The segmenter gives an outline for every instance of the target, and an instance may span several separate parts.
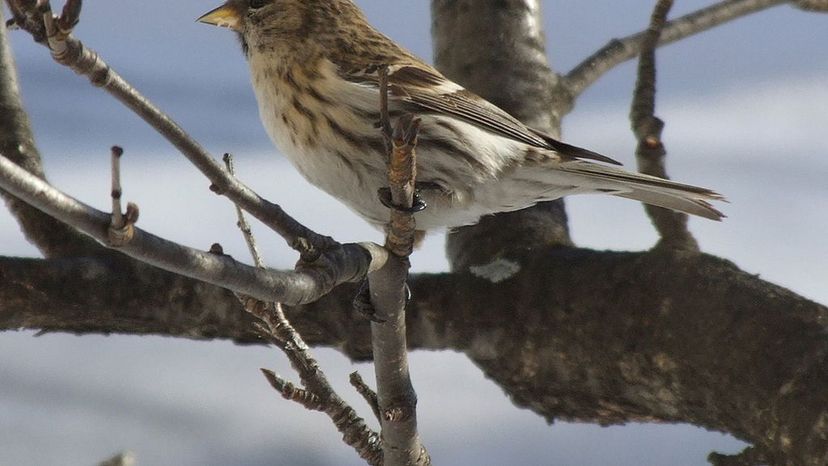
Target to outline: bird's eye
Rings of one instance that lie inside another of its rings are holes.
[[[253,9],[258,9],[264,6],[267,2],[267,0],[249,0],[249,7]]]

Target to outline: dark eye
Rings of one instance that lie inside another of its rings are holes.
[[[249,7],[253,9],[258,9],[264,6],[267,2],[267,0],[249,0]]]

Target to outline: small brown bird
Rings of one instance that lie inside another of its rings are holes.
[[[491,103],[456,84],[372,27],[352,0],[230,0],[198,19],[202,22],[237,30],[249,63],[261,118],[272,140],[310,182],[342,201],[372,224],[382,227],[389,221],[388,209],[377,200],[377,192],[386,185],[386,149],[381,131],[376,127],[380,117],[379,70],[387,69],[389,115],[395,117],[409,112],[421,120],[417,154],[418,194],[429,207],[415,216],[418,230],[474,224],[484,215],[521,209],[537,203],[579,193],[606,193],[717,220],[724,216],[707,202],[723,198],[713,191],[607,166],[618,162],[599,154],[561,142],[525,125]]]

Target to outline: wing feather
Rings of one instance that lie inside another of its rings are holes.
[[[617,165],[622,164],[610,158],[592,151],[564,143],[540,131],[528,127],[495,105],[454,83],[434,70],[417,65],[398,65],[389,67],[388,82],[391,98],[413,105],[419,109],[439,114],[449,115],[480,127],[489,131],[534,147],[554,151],[566,157],[578,159],[589,159]],[[379,86],[379,66],[375,65],[361,70],[342,71],[342,77],[350,81]]]

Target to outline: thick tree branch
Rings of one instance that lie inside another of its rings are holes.
[[[496,285],[468,274],[414,275],[410,282],[413,299],[407,311],[408,348],[464,351],[520,405],[548,418],[607,424],[634,421],[688,422],[733,434],[756,445],[775,464],[820,465],[828,449],[825,414],[828,403],[828,342],[824,338],[828,309],[742,271],[729,262],[707,255],[676,255],[661,253],[621,253],[549,248],[521,261],[523,268],[514,278]],[[109,331],[231,338],[247,342],[255,341],[246,313],[240,312],[233,296],[209,286],[178,279],[179,297],[134,275],[118,276],[119,265],[100,260],[54,261],[7,259],[0,263],[0,329],[47,328],[52,331]],[[309,344],[337,347],[354,359],[371,358],[369,324],[350,310],[355,287],[340,287],[317,303],[286,310],[291,321]]]
[[[28,116],[23,108],[14,60],[8,39],[4,16],[4,11],[0,7],[0,152],[34,175],[45,179],[39,152],[35,144]],[[0,192],[10,210],[19,223],[28,240],[35,244],[44,255],[51,257],[104,253],[105,250],[87,237],[78,233],[66,225],[53,219],[25,203],[4,192]]]
[[[222,256],[189,248],[163,239],[135,228],[133,237],[126,243],[118,246],[118,250],[141,261],[169,271],[200,280],[266,301],[275,301],[291,304],[306,303],[317,299],[341,283],[358,280],[366,275],[374,267],[381,267],[387,255],[382,248],[368,244],[348,244],[329,249],[313,263],[300,262],[295,272],[283,272],[260,269],[239,263],[228,256]],[[108,231],[111,221],[110,216],[78,201],[64,194],[22,169],[0,154],[0,188],[51,216],[70,225],[104,244],[110,241]]]
[[[665,45],[707,30],[722,24],[771,7],[791,2],[791,0],[726,0],[683,16],[667,23],[664,28],[658,45]],[[640,54],[647,30],[619,39],[615,39],[593,54],[570,71],[561,82],[562,90],[574,100],[587,88],[614,67]]]
[[[663,121],[655,116],[656,92],[656,49],[666,21],[667,16],[673,4],[672,0],[658,0],[653,12],[650,25],[642,42],[642,50],[639,62],[637,80],[631,106],[630,116],[632,129],[638,141],[636,153],[639,171],[643,173],[667,179],[665,161],[666,150],[662,139]],[[699,245],[687,227],[688,215],[663,208],[645,204],[644,207],[660,236],[660,240],[657,247],[695,252],[699,252]]]
[[[527,124],[553,135],[559,135],[563,112],[553,111],[562,96],[557,94],[559,76],[550,69],[546,56],[543,25],[539,0],[432,0],[432,29],[436,66],[448,77],[494,103]],[[552,245],[571,246],[572,242],[569,234],[563,200],[542,203],[530,209],[484,217],[477,225],[455,229],[448,236],[447,252],[453,270],[466,271],[469,267],[488,264],[495,259],[519,254],[528,249]]]

